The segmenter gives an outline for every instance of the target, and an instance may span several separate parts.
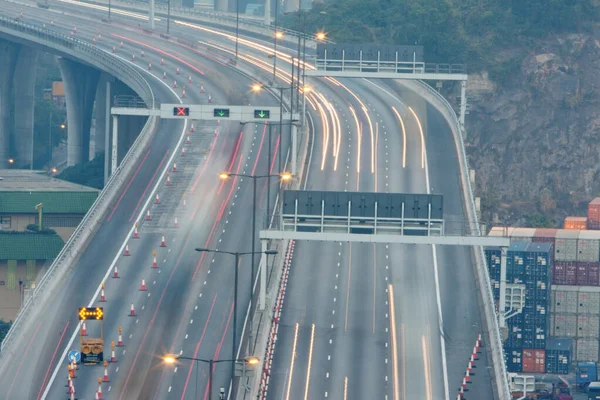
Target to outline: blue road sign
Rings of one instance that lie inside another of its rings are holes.
[[[81,355],[79,351],[75,350],[70,350],[68,353],[68,361],[71,362],[79,363],[81,359]]]

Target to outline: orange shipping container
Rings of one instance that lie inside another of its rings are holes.
[[[587,217],[581,217],[569,216],[565,218],[564,225],[564,229],[569,230],[586,230],[587,228]]]

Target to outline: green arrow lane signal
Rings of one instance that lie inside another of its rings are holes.
[[[229,118],[230,116],[230,111],[229,109],[225,109],[215,108],[213,112],[213,116],[216,117],[225,118]]]
[[[255,110],[254,113],[254,118],[259,119],[269,119],[270,117],[270,111],[268,110]]]

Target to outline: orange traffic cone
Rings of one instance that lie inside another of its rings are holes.
[[[157,258],[155,254],[153,257],[153,263],[152,268],[157,268]]]
[[[148,70],[152,70],[152,66],[150,62],[148,65]]]
[[[118,273],[118,268],[116,264],[115,265],[113,275],[112,277],[115,278],[120,278],[119,274]]]
[[[129,316],[136,316],[135,312],[134,305],[132,302],[131,304]]]
[[[116,346],[117,347],[122,347],[124,346],[122,338],[122,334],[121,327],[119,327],[118,340]],[[133,307],[133,304],[132,305]]]
[[[112,53],[116,53],[116,50],[115,46],[113,46],[112,51]]]
[[[165,237],[166,236],[162,235],[160,247],[166,247],[166,244]]]
[[[104,287],[104,283],[102,283],[101,288],[100,302],[106,302],[105,295]]]
[[[203,84],[201,84],[200,87],[200,93],[204,93],[205,91],[204,86],[203,88]]]
[[[155,204],[160,204],[160,200],[159,195],[157,192],[155,200]]]
[[[171,186],[171,183],[170,176],[168,173],[167,178],[167,183],[166,181],[167,186]]]
[[[76,33],[77,33],[77,29],[78,28],[74,27],[73,32]]]
[[[173,165],[173,172],[177,172],[177,167],[175,162]]]
[[[190,132],[195,132],[194,124],[192,123],[191,122]]]
[[[102,398],[100,393],[97,391],[95,394],[95,400],[100,400]]]
[[[180,75],[180,70],[178,67],[176,70],[176,74],[179,75]]]
[[[182,97],[181,95],[182,98],[186,98],[186,92],[184,88],[182,91]]]
[[[212,97],[209,93],[208,98],[208,102],[211,103],[212,103]]]
[[[101,388],[102,378],[98,378],[98,389],[96,393],[98,399],[102,399],[102,390]]]
[[[130,256],[130,252],[128,246],[129,245],[126,245],[124,253],[124,256]]]
[[[135,223],[133,238],[136,239],[140,238],[139,237],[138,226],[138,222]]]
[[[164,58],[161,57],[161,65],[164,65]]]
[[[191,142],[190,137],[191,136],[187,135],[186,142],[186,144],[190,144]]]
[[[111,363],[115,363],[117,360],[116,361],[116,356],[114,348],[113,348],[111,352],[111,357],[110,361]],[[114,342],[112,342],[113,344],[114,346]]]
[[[146,291],[147,289],[144,278],[142,278],[141,287],[140,286],[140,291]]]
[[[178,228],[178,220],[176,216],[174,219],[174,228]]]
[[[185,147],[182,147],[181,154],[182,157],[185,156]]]
[[[87,336],[87,330],[85,321],[82,321],[81,336]]]
[[[141,52],[141,57],[144,57],[145,54],[143,50]]]
[[[103,382],[109,382],[109,380],[107,366],[105,365],[104,371]],[[105,362],[106,364],[106,361]]]
[[[99,32],[98,36],[98,40],[102,40],[101,34]]]
[[[151,219],[150,211],[148,208],[146,216],[146,221],[150,221]]]
[[[96,45],[97,41],[96,43],[96,39],[94,36],[93,40],[93,44]]]
[[[177,88],[177,83],[175,79],[173,86],[173,88]]]
[[[188,83],[192,83],[192,78],[193,77],[189,76],[188,81]]]
[[[163,72],[163,79],[166,79],[167,78],[166,73],[167,72]]]
[[[133,53],[132,56],[131,60],[134,61],[135,61],[135,56]]]
[[[120,48],[123,48],[124,46],[123,41],[121,41],[120,44]]]

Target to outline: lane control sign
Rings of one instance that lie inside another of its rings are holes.
[[[230,110],[228,109],[215,108],[213,114],[214,117],[227,118],[231,117],[230,116]]]
[[[173,116],[180,116],[182,117],[189,116],[189,107],[174,107],[173,110]]]
[[[270,111],[268,110],[254,110],[254,118],[259,119],[269,119],[270,117]]]

